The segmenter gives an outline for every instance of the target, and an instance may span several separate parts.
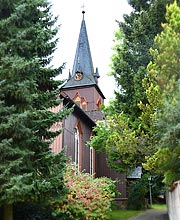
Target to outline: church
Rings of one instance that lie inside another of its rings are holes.
[[[121,201],[126,201],[126,177],[115,172],[107,167],[106,158],[106,154],[97,154],[94,148],[87,147],[87,143],[93,134],[93,127],[95,127],[98,120],[104,120],[104,115],[100,110],[105,98],[98,84],[99,76],[98,67],[94,70],[88,38],[85,20],[85,12],[83,11],[83,15],[80,30],[72,71],[70,72],[67,80],[60,89],[60,97],[63,101],[62,105],[51,110],[58,111],[63,105],[69,108],[73,107],[73,110],[71,114],[61,122],[54,125],[53,129],[57,129],[62,128],[62,133],[58,136],[55,139],[51,146],[53,152],[58,152],[65,147],[67,156],[71,158],[77,165],[79,170],[87,172],[98,177],[105,176],[118,181],[117,184],[117,188],[121,194],[118,199]]]

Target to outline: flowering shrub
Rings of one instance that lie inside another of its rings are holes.
[[[108,219],[107,214],[111,209],[111,203],[114,199],[115,195],[115,187],[114,182],[108,178],[104,177],[100,178],[94,178],[89,173],[80,172],[73,166],[69,166],[65,175],[66,184],[69,190],[67,197],[59,204],[56,211],[61,217],[62,220],[65,215],[64,219],[85,220],[99,220],[104,219],[102,220]]]

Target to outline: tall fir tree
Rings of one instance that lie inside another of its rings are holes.
[[[54,113],[49,109],[60,104],[58,97],[59,91],[58,87],[62,82],[53,79],[61,72],[62,66],[56,69],[50,66],[52,55],[56,47],[57,41],[56,36],[58,29],[55,25],[57,19],[52,16],[49,3],[45,0],[2,0],[0,6],[0,205],[5,206],[4,220],[12,218],[12,213],[8,209],[12,211],[11,205],[19,201],[29,201],[43,199],[56,195],[60,196],[65,193],[65,189],[63,179],[63,174],[65,167],[66,160],[63,153],[52,154],[49,145],[53,139],[60,131],[56,132],[49,130],[53,124],[61,120],[69,113],[69,110],[63,109],[57,113]]]

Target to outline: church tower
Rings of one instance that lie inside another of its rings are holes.
[[[98,69],[97,67],[95,72],[94,70],[88,38],[86,27],[85,18],[84,20],[85,11],[83,11],[83,16],[81,24],[80,32],[75,55],[73,69],[72,68],[72,73],[69,73],[69,77],[67,81],[63,87],[62,86],[61,91],[65,92],[69,97],[85,111],[87,112],[99,110],[101,105],[104,104],[104,100],[105,98],[103,94],[98,85],[98,81],[99,77]]]
[[[87,144],[93,134],[93,128],[95,127],[98,120],[103,120],[104,116],[100,108],[104,101],[105,98],[98,85],[99,76],[98,69],[94,70],[91,54],[88,38],[84,16],[86,12],[82,11],[83,15],[80,30],[72,71],[67,80],[60,90],[60,98],[64,99],[61,107],[52,110],[58,112],[64,106],[68,108],[74,107],[70,115],[58,124],[56,123],[52,129],[56,131],[57,130],[62,129],[62,133],[57,136],[51,146],[52,151],[56,153],[61,151],[62,148],[65,148],[66,154],[77,166],[80,171],[83,170],[98,177],[104,176],[120,180],[122,181],[118,183],[117,188],[121,193],[121,197],[126,198],[126,184],[121,184],[126,182],[125,176],[120,175],[107,167],[106,156],[104,153],[98,154],[93,147],[88,147]]]

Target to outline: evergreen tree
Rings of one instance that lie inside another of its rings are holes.
[[[154,107],[158,105],[159,91],[156,87],[149,87],[150,91],[147,92],[146,87],[144,87],[145,82],[144,78],[148,76],[147,66],[152,58],[152,54],[150,52],[150,48],[154,48],[154,37],[163,30],[161,23],[165,21],[166,4],[174,1],[172,0],[154,0],[150,1],[134,0],[130,0],[129,3],[134,9],[130,15],[124,15],[124,22],[119,22],[119,28],[115,34],[115,41],[114,54],[112,57],[112,74],[116,80],[119,88],[116,92],[115,100],[110,103],[104,110],[108,116],[103,126],[100,122],[95,129],[97,136],[92,137],[90,145],[104,151],[108,154],[108,160],[111,167],[121,171],[127,172],[128,169],[142,164],[145,160],[145,156],[154,153],[155,149],[153,138],[152,119],[154,112]],[[153,93],[154,96],[148,97],[148,93]],[[112,131],[108,131],[109,127],[113,127]],[[102,142],[98,140],[99,138],[104,140]],[[152,109],[149,103],[150,101],[152,105]],[[148,108],[145,108],[147,104]],[[128,132],[128,135],[124,135]]]
[[[54,113],[49,109],[60,104],[60,100],[58,100],[59,86],[62,83],[53,79],[61,72],[62,66],[56,69],[50,67],[50,63],[57,41],[56,36],[58,29],[55,25],[57,19],[52,16],[49,3],[45,0],[2,0],[0,6],[0,205],[5,206],[4,219],[11,219],[12,213],[7,210],[12,210],[11,204],[21,201],[31,201],[44,200],[48,195],[49,199],[55,195],[59,196],[64,194],[65,190],[63,179],[63,175],[66,160],[63,153],[52,154],[49,146],[53,139],[60,131],[54,132],[50,130],[51,126],[56,122],[60,121],[68,114],[68,110],[64,109],[57,113]]]
[[[173,0],[153,0],[151,1],[133,0],[128,1],[133,8],[133,10],[130,15],[124,15],[124,22],[119,22],[119,28],[115,36],[115,41],[114,54],[112,57],[112,73],[117,83],[119,89],[116,92],[116,97],[113,103],[114,107],[114,111],[123,112],[129,116],[132,122],[136,121],[141,114],[141,110],[139,109],[138,104],[141,101],[147,102],[145,91],[142,85],[142,80],[147,74],[146,68],[151,59],[151,55],[149,49],[154,47],[154,37],[163,30],[161,24],[165,22],[165,17],[166,5],[173,2]],[[133,126],[138,127],[139,123],[138,122]]]
[[[155,41],[156,49],[152,49],[151,52],[153,59],[148,66],[148,74],[151,81],[151,86],[147,87],[148,99],[151,106],[152,112],[157,112],[154,116],[155,120],[154,122],[155,134],[153,137],[155,140],[157,149],[154,155],[149,156],[147,162],[144,166],[146,169],[153,170],[160,173],[164,175],[164,180],[167,185],[171,185],[173,181],[179,180],[179,176],[180,174],[179,170],[180,160],[179,161],[180,149],[179,143],[180,141],[180,123],[179,119],[180,117],[179,113],[180,105],[180,91],[179,76],[180,78],[179,70],[180,50],[178,45],[180,44],[180,35],[179,31],[180,27],[180,10],[176,2],[168,7],[167,8],[166,18],[167,22],[163,26],[163,30],[161,34],[157,35]],[[152,100],[154,96],[152,92],[154,87],[159,90],[158,97],[160,101],[158,106],[153,104]],[[147,112],[148,105],[147,104],[145,109],[144,107],[144,111],[148,116],[148,110]]]

